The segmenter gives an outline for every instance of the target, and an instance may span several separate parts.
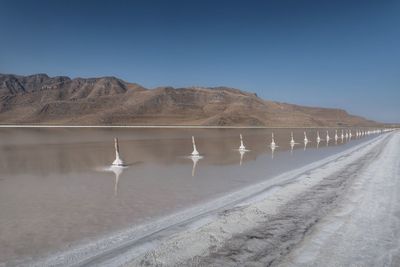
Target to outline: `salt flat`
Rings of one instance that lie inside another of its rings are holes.
[[[399,266],[399,210],[398,194],[399,188],[400,134],[396,132],[382,136],[313,165],[298,171],[277,178],[274,190],[265,192],[265,198],[258,197],[243,204],[220,212],[215,218],[200,225],[174,234],[154,245],[141,255],[127,262],[121,260],[129,260],[129,252],[118,259],[119,263],[130,266],[266,266],[274,265],[287,266],[347,266],[351,265],[362,266]],[[113,260],[103,263],[113,265],[118,262]]]
[[[282,264],[282,266],[379,266],[400,266],[400,159],[400,134],[396,133],[379,148],[366,159],[363,167],[349,178],[353,180],[349,186],[346,193],[338,204],[334,211],[320,221],[305,239],[299,244]]]
[[[292,152],[289,145],[290,132],[294,131],[294,140],[301,140],[304,132],[298,129],[273,129],[279,148],[274,155],[264,139],[271,136],[271,130],[261,129],[130,129],[26,129],[2,128],[2,140],[0,161],[3,165],[0,192],[0,209],[3,215],[0,220],[0,266],[137,266],[144,265],[177,266],[265,264],[294,264],[305,261],[294,254],[311,231],[316,231],[319,222],[335,211],[350,189],[357,174],[373,161],[373,156],[382,152],[394,134],[375,135],[318,145],[312,141],[309,146],[296,145]],[[135,164],[124,169],[120,179],[107,169],[114,156],[112,140],[114,136],[120,137],[122,154],[126,160]],[[205,155],[196,168],[186,155],[191,152],[191,137],[197,136],[199,151]],[[246,146],[251,150],[241,159],[238,150],[239,133],[243,134]],[[315,140],[318,129],[307,131],[309,139]],[[313,255],[307,252],[300,255]]]

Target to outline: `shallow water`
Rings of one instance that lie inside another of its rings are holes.
[[[310,142],[304,150],[303,129],[182,129],[56,128],[1,128],[0,133],[0,265],[17,265],[111,233],[138,224],[142,224],[184,208],[199,204],[304,165],[336,153],[373,137],[354,138],[350,141],[333,141],[334,130],[329,130],[331,140],[328,146],[322,140],[317,149],[316,129],[306,129]],[[121,154],[128,165],[125,169],[109,167],[114,158],[113,136],[119,137]],[[188,157],[192,150],[191,135],[196,137],[197,148],[203,157],[195,163]],[[246,147],[250,151],[241,156],[238,150],[240,133],[242,133]],[[269,146],[273,130],[278,147],[272,154]],[[298,143],[291,152],[289,144],[291,130]],[[321,138],[325,140],[326,130],[320,129]]]

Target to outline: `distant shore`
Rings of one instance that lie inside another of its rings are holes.
[[[357,126],[340,126],[336,127],[326,126],[295,126],[291,127],[287,126],[229,126],[209,126],[187,125],[38,125],[34,124],[30,125],[1,125],[0,123],[0,128],[156,128],[191,129],[191,128],[196,129],[317,129],[315,128],[324,129],[340,129],[357,128],[364,129],[370,128],[379,129],[385,127],[379,127]]]

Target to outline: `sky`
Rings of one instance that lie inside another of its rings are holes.
[[[400,0],[334,0],[278,0],[274,1],[174,0],[113,1],[75,0],[0,0],[0,73],[24,74],[45,73],[51,76],[90,77],[113,76],[151,88],[159,86],[227,86],[253,92],[265,99],[311,106],[342,108],[354,114],[385,122],[400,122]]]

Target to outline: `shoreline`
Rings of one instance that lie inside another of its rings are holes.
[[[380,145],[389,139],[389,134],[373,139],[358,146],[321,161],[313,166],[313,164],[303,167],[304,171],[291,173],[291,178],[276,184],[267,191],[261,192],[253,195],[236,205],[219,212],[216,219],[195,229],[187,229],[175,234],[162,241],[154,248],[128,262],[120,261],[128,258],[129,254],[121,257],[116,261],[105,262],[106,266],[118,265],[129,266],[212,266],[240,266],[245,264],[268,265],[277,260],[300,241],[303,235],[312,225],[316,223],[323,212],[317,209],[311,209],[311,213],[306,212],[310,206],[330,201],[341,192],[336,188],[338,180],[344,181],[343,190],[348,179],[345,174],[341,179],[336,179],[336,172],[350,173],[351,165],[365,165],[365,158],[374,153]],[[321,193],[322,185],[327,178],[333,181],[334,189],[328,192],[327,196]],[[301,199],[308,199],[315,196],[315,203],[301,203]],[[260,253],[266,253],[263,257],[251,262],[249,254],[258,258]],[[331,205],[322,205],[322,209],[329,209]],[[298,222],[293,224],[292,220],[297,220],[301,218]],[[269,249],[261,249],[263,245]]]
[[[118,125],[34,125],[36,124],[28,125],[1,125],[0,123],[0,128],[139,128],[170,129],[343,129],[356,128],[365,129],[369,128],[378,129],[382,129],[386,127],[380,126],[340,126],[336,127],[330,126],[303,126],[305,127],[295,126],[291,127],[287,126],[279,126],[275,127],[269,126],[217,126],[181,125]],[[397,129],[396,127],[392,129]]]
[[[344,266],[400,266],[400,248],[399,244],[400,232],[400,207],[399,203],[400,181],[400,149],[400,132],[393,134],[372,151],[354,165],[350,165],[345,172],[344,192],[340,195],[340,190],[333,190],[335,194],[339,191],[340,196],[335,202],[334,207],[330,212],[320,216],[318,222],[291,251],[286,257],[282,257],[276,266],[289,267],[300,267],[323,266],[329,267]],[[341,180],[341,175],[337,175],[337,180]]]
[[[99,263],[103,264],[104,260],[119,258],[119,254],[122,252],[129,254],[127,262],[131,261],[133,256],[138,256],[148,250],[160,240],[167,237],[173,233],[180,232],[185,229],[197,228],[210,222],[206,219],[216,215],[222,210],[228,210],[246,201],[252,202],[263,194],[267,194],[271,193],[271,188],[276,188],[277,185],[284,185],[291,182],[306,172],[320,167],[343,156],[358,150],[368,144],[375,142],[383,137],[378,136],[349,149],[329,157],[307,165],[295,170],[284,173],[266,181],[250,186],[238,191],[217,199],[175,214],[165,217],[151,225],[147,224],[122,231],[96,241],[89,244],[76,247],[71,250],[58,253],[38,263],[38,266],[48,266],[63,263],[63,265],[90,265],[94,263]]]
[[[382,155],[388,143],[393,139],[394,135],[386,135],[381,138],[374,139],[360,147],[347,152],[328,162],[298,175],[294,179],[282,184],[277,189],[262,196],[255,195],[255,201],[235,206],[219,213],[216,219],[211,222],[196,229],[188,229],[171,236],[166,240],[161,241],[156,247],[142,255],[128,262],[121,262],[122,259],[126,259],[130,254],[123,255],[119,258],[120,262],[114,261],[105,262],[106,266],[118,265],[129,266],[239,266],[247,265],[262,266],[276,265],[298,245],[316,223],[335,208],[347,191],[348,186],[358,179],[358,171],[366,169],[375,158]]]

